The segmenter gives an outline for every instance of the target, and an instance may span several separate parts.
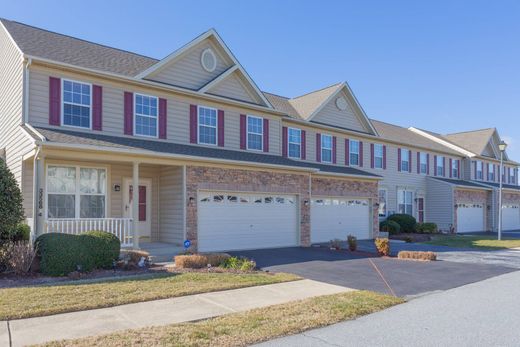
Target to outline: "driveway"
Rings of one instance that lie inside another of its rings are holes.
[[[420,346],[424,347],[435,346],[520,346],[520,336],[518,329],[518,321],[520,321],[520,300],[518,300],[518,288],[520,288],[520,272],[517,271],[480,282],[418,298],[382,311],[353,320],[264,343],[262,346],[385,346]]]
[[[480,264],[453,262],[449,261],[425,262],[407,261],[388,258],[379,258],[368,254],[360,253],[354,254],[344,251],[332,251],[327,248],[296,248],[287,248],[231,252],[235,255],[244,256],[254,259],[262,269],[274,272],[287,272],[297,274],[305,278],[357,289],[365,289],[390,294],[394,293],[400,297],[415,296],[439,290],[445,290],[486,279],[513,271],[513,268],[488,264]]]

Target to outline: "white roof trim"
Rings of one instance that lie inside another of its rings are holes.
[[[217,77],[209,82],[198,90],[198,92],[203,93],[205,93],[210,89],[215,86],[219,83],[224,80],[234,72],[238,70],[238,66],[234,65],[225,71]]]
[[[476,154],[453,144],[436,136],[414,127],[410,127],[407,129],[427,138],[447,147],[451,149],[459,152],[471,158],[476,156]]]
[[[370,120],[356,98],[351,89],[346,82],[342,82],[334,92],[315,110],[313,112],[306,120],[306,121],[310,122],[329,102],[343,90],[345,89],[347,93],[351,96],[354,101],[355,105],[358,109],[371,130],[374,134],[378,136],[378,132],[376,130],[373,126]]]
[[[218,34],[215,29],[210,29],[187,44],[183,46],[149,68],[135,76],[136,79],[142,79],[155,72],[169,63],[177,59],[190,49],[206,39],[212,37],[216,40],[227,55],[243,74],[246,79],[258,95],[265,105],[269,108],[273,108],[273,107],[239,62]]]

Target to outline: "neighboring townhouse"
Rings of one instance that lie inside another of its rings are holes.
[[[380,220],[394,213],[412,214],[421,222],[436,222],[444,230],[473,231],[472,221],[458,212],[475,205],[473,194],[487,194],[493,187],[472,181],[468,158],[481,158],[438,136],[369,119],[347,84],[341,83],[292,99],[261,91],[214,30],[210,30],[161,60],[101,45],[0,18],[0,152],[20,183],[27,220],[35,236],[50,232],[77,233],[94,229],[106,230],[119,236],[124,246],[139,247],[149,242],[179,245],[188,239],[198,251],[214,251],[307,245],[353,235],[363,239],[377,237]],[[451,187],[450,195],[430,185],[436,183]],[[482,231],[488,222],[482,216]],[[516,184],[518,179],[515,167],[513,177]]]

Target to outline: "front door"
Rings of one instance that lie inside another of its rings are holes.
[[[151,218],[150,214],[151,208],[150,204],[151,200],[151,180],[140,179],[139,183],[138,196],[138,234],[140,238],[145,237],[151,238]],[[123,210],[125,218],[134,218],[132,207],[133,199],[135,195],[132,183],[132,179],[126,178],[124,183]]]
[[[420,223],[424,223],[424,198],[418,198],[418,203],[417,201],[418,207],[418,222]]]

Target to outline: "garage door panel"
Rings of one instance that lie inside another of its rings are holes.
[[[483,205],[479,204],[457,204],[457,233],[472,232],[479,232],[485,230],[484,221],[484,210]]]
[[[503,230],[520,230],[520,210],[519,205],[511,204],[504,204],[502,210],[502,226]]]
[[[298,218],[296,196],[287,195],[232,193],[210,192],[199,193],[198,220],[198,238],[200,251],[220,251],[263,248],[296,246],[298,242],[297,232]]]

